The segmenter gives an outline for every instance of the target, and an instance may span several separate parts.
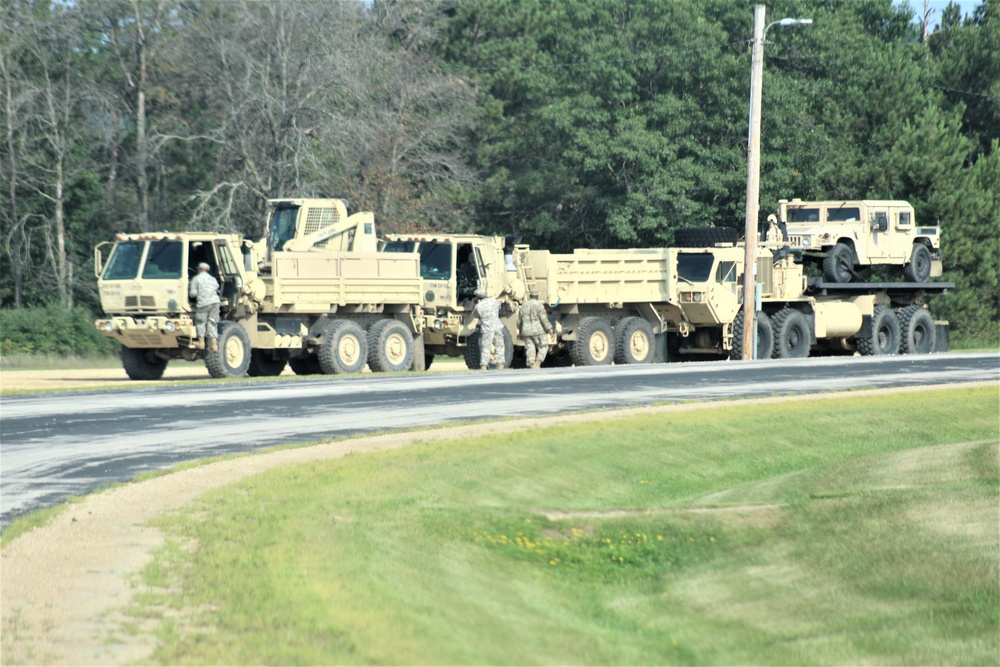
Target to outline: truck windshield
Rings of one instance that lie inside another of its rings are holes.
[[[183,243],[179,241],[164,241],[151,241],[142,275],[143,279],[176,279],[181,277],[182,271]]]
[[[819,222],[819,208],[789,208],[787,212],[787,222]]]
[[[715,259],[714,255],[702,253],[679,253],[677,259],[677,267],[678,277],[683,280],[693,283],[698,283],[707,281],[712,274],[712,270]]]
[[[415,242],[411,241],[393,241],[386,243],[383,251],[386,252],[407,253],[411,253],[415,251]]]
[[[273,211],[270,223],[269,245],[275,251],[281,251],[286,243],[294,237],[296,229],[296,223],[299,207],[284,207],[277,208]]]
[[[145,243],[141,241],[128,241],[116,244],[102,276],[103,280],[114,280],[133,279],[137,277],[140,262]]]
[[[434,280],[450,280],[452,272],[451,267],[452,245],[446,243],[428,242],[420,245],[420,270],[422,278]]]

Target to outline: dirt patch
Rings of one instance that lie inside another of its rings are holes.
[[[22,370],[6,369],[0,370],[0,390],[7,392],[12,391],[60,391],[104,387],[146,386],[186,380],[206,380],[210,378],[203,362],[172,361],[166,369],[162,381],[134,381],[129,379],[122,368],[72,369]],[[457,359],[437,359],[429,372],[452,372],[467,370],[463,360]],[[281,377],[293,377],[296,375],[287,367]]]
[[[339,457],[349,454],[397,448],[428,440],[427,432],[418,431],[341,441],[224,461],[121,487],[85,498],[45,525],[14,540],[0,553],[0,648],[3,664],[119,664],[147,662],[155,640],[141,632],[121,633],[119,611],[128,604],[135,590],[130,582],[164,540],[162,533],[147,524],[154,518],[188,504],[203,493],[276,467]],[[591,420],[627,419],[635,416],[719,408],[719,402],[640,408],[597,414],[592,413],[504,422],[506,432]],[[471,438],[483,435],[482,424],[436,430],[434,440]],[[817,395],[733,401],[726,406],[816,401]],[[725,508],[733,516],[762,509]],[[885,394],[880,390],[852,392],[850,396]],[[916,392],[934,388],[913,387],[899,391]],[[701,508],[705,511],[721,512],[719,508]],[[977,383],[981,386],[993,386],[997,383]]]

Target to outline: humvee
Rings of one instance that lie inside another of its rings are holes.
[[[826,280],[832,283],[846,283],[869,277],[873,265],[900,265],[907,280],[921,283],[942,274],[942,254],[939,229],[936,225],[918,226],[912,205],[904,201],[874,200],[834,201],[808,201],[780,199],[777,226],[786,228],[786,241],[793,249],[802,251],[804,262],[820,267]]]

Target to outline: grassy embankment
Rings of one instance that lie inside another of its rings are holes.
[[[206,496],[199,504],[163,522],[172,538],[144,575],[153,590],[135,613],[158,619],[163,643],[156,656],[164,663],[563,663],[996,664],[1000,657],[999,412],[996,386],[764,406],[745,406],[594,421],[505,435],[502,424],[483,427],[493,434],[465,443],[425,441],[407,449],[279,469]]]

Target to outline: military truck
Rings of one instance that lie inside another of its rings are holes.
[[[104,262],[105,243],[95,247],[95,271],[104,315],[95,325],[106,336],[122,342],[121,359],[129,378],[138,380],[159,379],[171,359],[203,360],[212,377],[266,376],[279,375],[288,364],[298,374],[359,372],[367,364],[374,372],[410,370],[424,321],[421,313],[422,287],[417,256],[380,254],[372,213],[347,214],[346,203],[337,199],[318,200],[278,199],[270,201],[265,235],[258,239],[212,232],[119,234]],[[200,262],[206,262],[219,282],[221,299],[218,350],[211,353],[195,341],[194,308],[188,297],[188,284]]]
[[[912,206],[904,201],[864,200],[840,201],[807,201],[794,199],[780,201],[775,225],[787,234],[786,242],[794,249],[802,251],[804,262],[820,267],[826,281],[833,283],[848,283],[868,279],[873,265],[900,266],[906,279],[911,282],[926,282],[929,278],[942,276],[942,254],[939,228],[935,225],[918,226]]]
[[[533,287],[548,306],[554,328],[551,363],[590,365],[633,363],[727,356],[742,358],[742,276],[745,251],[741,244],[727,243],[687,248],[612,250],[579,249],[569,254],[556,254],[515,243],[511,237],[432,235],[389,235],[384,253],[419,253],[425,285],[424,318],[426,353],[464,356],[468,368],[479,368],[479,337],[472,314],[474,290],[479,286],[501,301],[501,319],[505,325],[505,366],[517,367],[523,363],[523,345],[516,328],[516,313]],[[808,356],[810,351],[872,354],[925,353],[935,349],[936,324],[921,303],[926,295],[947,291],[951,284],[908,283],[843,285],[807,280],[798,252],[761,246],[758,263],[763,306],[757,320],[757,358],[791,358]],[[686,239],[708,238],[691,230]]]

